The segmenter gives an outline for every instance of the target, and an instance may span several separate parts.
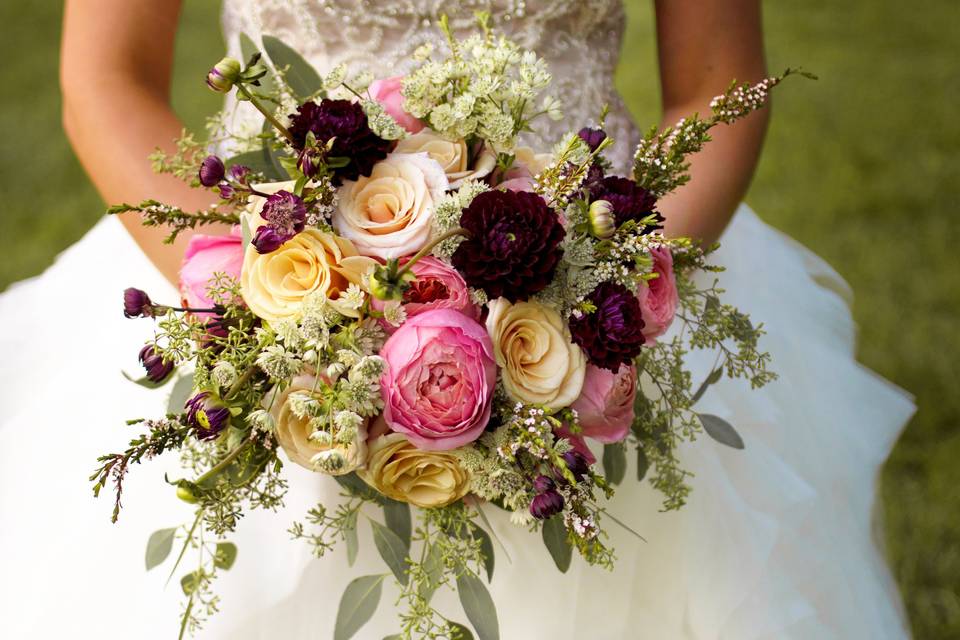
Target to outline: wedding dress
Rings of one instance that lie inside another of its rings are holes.
[[[726,232],[714,260],[728,269],[720,277],[728,299],[768,328],[761,346],[770,352],[780,380],[758,392],[729,379],[712,386],[698,406],[733,423],[747,444],[743,452],[726,448],[705,437],[682,447],[681,462],[695,474],[690,502],[679,512],[659,513],[660,497],[630,469],[608,510],[647,538],[644,543],[610,523],[618,563],[611,573],[576,560],[567,575],[558,573],[538,537],[512,525],[499,509],[487,509],[494,529],[510,556],[498,548],[492,589],[503,639],[892,639],[908,637],[897,593],[871,531],[877,472],[914,408],[910,397],[856,363],[848,287],[828,265],[742,207]],[[119,370],[137,371],[136,352],[153,331],[150,320],[125,320],[120,312],[123,287],[138,286],[162,302],[179,296],[143,256],[115,218],[104,219],[42,275],[12,287],[0,297],[0,607],[0,636],[7,638],[175,638],[182,599],[177,577],[165,584],[169,564],[145,573],[142,558],[149,533],[191,520],[192,512],[162,480],[166,470],[178,478],[176,460],[148,462],[131,471],[119,524],[109,523],[110,497],[93,500],[87,478],[99,453],[121,449],[137,427],[124,427],[125,418],[163,414],[166,398],[124,381]],[[606,128],[616,140],[615,163],[625,173],[638,134],[612,84],[625,20],[619,0],[453,2],[437,0],[225,0],[224,29],[231,54],[239,55],[239,34],[274,34],[298,49],[322,71],[342,61],[382,76],[403,72],[403,60],[418,44],[437,39],[430,22],[444,11],[462,28],[475,8],[490,8],[499,27],[548,59],[567,115],[562,123],[546,123],[545,138],[553,141],[569,127],[592,123],[604,102],[612,105]],[[239,546],[238,562],[218,580],[221,612],[208,621],[199,638],[331,638],[338,602],[345,584],[355,576],[386,571],[363,525],[358,565],[348,569],[343,550],[316,561],[305,544],[289,540],[286,528],[318,500],[332,501],[339,490],[330,478],[287,464],[291,487],[281,513],[250,512],[232,538]],[[398,630],[389,588],[375,617],[356,637],[377,640]],[[709,372],[713,354],[692,353],[688,362],[697,381]],[[452,593],[438,596],[441,609],[452,619],[467,622]],[[240,104],[237,125],[255,121]]]

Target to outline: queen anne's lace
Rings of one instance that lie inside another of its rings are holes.
[[[224,0],[223,29],[231,55],[239,56],[239,33],[246,33],[256,41],[262,34],[275,35],[302,53],[323,75],[345,63],[352,73],[367,71],[378,77],[403,74],[413,63],[413,53],[422,45],[439,42],[440,37],[434,22],[443,12],[449,16],[453,30],[461,35],[475,27],[474,10],[490,11],[494,25],[524,48],[534,50],[547,61],[554,78],[550,92],[563,100],[564,119],[558,122],[540,117],[534,124],[542,140],[535,145],[546,149],[570,129],[591,124],[597,119],[604,104],[609,104],[610,112],[606,120],[606,130],[617,142],[608,155],[618,171],[628,173],[631,167],[631,154],[639,137],[624,105],[614,87],[613,78],[620,50],[625,20],[621,0]],[[238,112],[251,120],[257,117],[252,109]]]

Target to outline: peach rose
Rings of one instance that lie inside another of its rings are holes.
[[[450,141],[428,128],[399,141],[395,150],[399,153],[425,153],[442,167],[448,179],[450,189],[456,189],[467,179],[480,179],[492,172],[496,165],[496,155],[486,148],[482,149],[471,165],[470,152],[464,140]]]
[[[368,441],[368,454],[366,467],[357,470],[358,476],[375,489],[388,497],[424,508],[436,508],[451,504],[466,495],[470,485],[470,474],[461,466],[456,455],[449,451],[428,451],[420,450],[399,433],[391,433]]]
[[[547,153],[535,153],[530,147],[518,147],[515,151],[514,165],[503,175],[502,180],[497,186],[498,188],[516,191],[533,191],[534,185],[534,177],[541,173],[554,162],[554,155]]]
[[[508,393],[516,400],[530,404],[539,404],[551,409],[558,409],[570,405],[580,394],[585,377],[586,360],[580,348],[572,343],[569,329],[556,310],[535,302],[520,302],[512,304],[502,297],[488,303],[487,329],[493,340],[496,363],[501,367],[503,383]]]
[[[395,76],[383,79],[376,79],[368,86],[369,95],[380,104],[383,108],[397,123],[410,133],[416,133],[423,129],[424,125],[420,120],[406,112],[403,108],[402,83],[403,76]]]
[[[447,189],[448,182],[442,167],[425,153],[412,154],[394,153],[375,165],[369,177],[361,177],[356,181],[347,181],[339,191],[339,206],[333,217],[333,225],[338,232],[353,243],[361,254],[386,259],[395,258],[415,253],[429,240],[434,206]]]
[[[299,375],[292,380],[290,385],[281,391],[274,388],[264,397],[264,406],[268,408],[274,421],[276,439],[291,461],[313,471],[323,471],[332,475],[342,475],[354,471],[365,462],[367,453],[366,439],[367,431],[365,422],[358,428],[354,438],[348,445],[312,437],[315,430],[307,417],[298,416],[292,408],[291,395],[295,393],[312,394],[317,384],[317,379],[311,375]],[[325,465],[326,459],[331,456],[337,457],[337,465]]]

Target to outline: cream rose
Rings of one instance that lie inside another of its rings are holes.
[[[274,421],[276,439],[291,461],[310,470],[321,471],[334,475],[342,475],[354,471],[365,462],[367,455],[366,438],[367,434],[366,423],[362,424],[357,428],[357,432],[349,444],[340,444],[331,439],[311,438],[315,430],[311,425],[309,418],[298,416],[293,409],[291,399],[292,393],[311,394],[316,387],[317,381],[313,375],[299,375],[293,379],[290,385],[281,391],[273,390],[265,396],[264,406],[268,408]],[[340,461],[328,467],[327,462],[331,456]]]
[[[487,149],[483,148],[471,167],[469,150],[464,140],[450,141],[431,129],[425,129],[399,141],[395,151],[402,153],[425,153],[442,167],[449,182],[449,189],[457,188],[467,179],[479,179],[491,173],[496,165],[496,155]]]
[[[428,451],[418,449],[401,434],[389,433],[368,442],[367,466],[357,470],[358,475],[371,486],[388,497],[424,508],[435,508],[448,505],[460,499],[468,492],[471,477],[461,466],[456,455],[449,451]]]
[[[338,233],[353,242],[361,254],[386,259],[395,258],[415,253],[429,240],[434,206],[447,188],[448,182],[442,167],[425,153],[393,153],[375,165],[369,177],[361,177],[355,182],[346,182],[339,192],[339,206],[333,217],[333,224]]]
[[[557,409],[570,405],[580,394],[585,377],[586,361],[581,349],[572,343],[569,329],[555,310],[534,302],[520,302],[512,304],[502,297],[488,303],[487,329],[492,338],[497,365],[501,367],[503,384],[510,395],[516,400],[530,404],[539,404],[551,409]]]
[[[537,153],[531,147],[522,146],[515,149],[515,162],[527,169],[531,176],[537,176],[556,161],[553,154],[549,153]]]

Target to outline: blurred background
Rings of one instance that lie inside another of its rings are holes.
[[[861,328],[859,350],[862,362],[916,395],[920,410],[903,435],[882,475],[883,536],[917,639],[960,639],[960,394],[957,390],[960,355],[960,266],[954,245],[960,238],[960,121],[955,112],[960,100],[960,1],[926,0],[922,12],[894,0],[766,2],[766,34],[771,71],[799,64],[821,76],[819,82],[791,82],[778,91],[773,123],[757,178],[747,199],[763,218],[820,254],[846,277],[857,293],[854,314]],[[69,149],[61,129],[57,76],[61,6],[48,2],[0,4],[0,23],[10,26],[0,40],[0,84],[6,91],[0,106],[0,214],[8,240],[0,266],[0,289],[39,272],[97,221],[105,209]],[[223,54],[218,21],[219,3],[214,0],[185,0],[175,68],[174,106],[190,127],[199,128],[220,99],[202,86],[205,72]],[[658,96],[651,2],[627,0],[629,20],[618,83],[638,121],[644,126],[658,119]]]

